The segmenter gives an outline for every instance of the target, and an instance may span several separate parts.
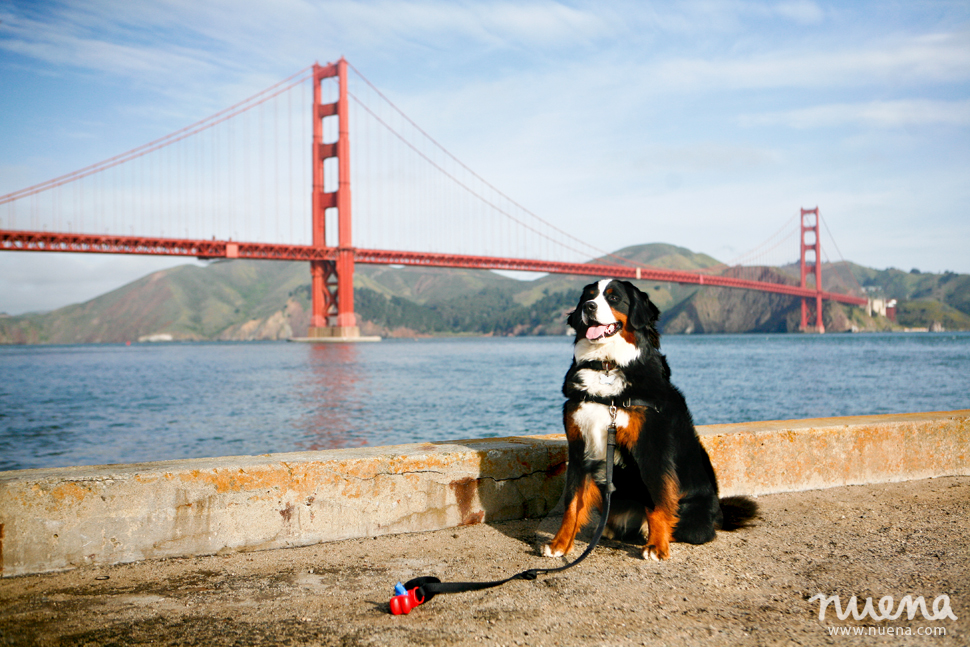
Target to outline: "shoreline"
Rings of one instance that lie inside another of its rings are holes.
[[[70,343],[60,342],[7,342],[0,340],[0,347],[101,346],[129,346],[140,345],[151,346],[169,344],[224,344],[273,343],[282,342],[308,341],[310,338],[290,337],[278,339],[216,339],[196,338],[153,340],[142,340],[79,342]],[[387,335],[379,338],[383,341],[399,340],[406,341],[449,339],[463,339],[572,338],[573,334],[557,335],[533,334],[511,335],[469,333],[447,333],[437,334],[423,333],[412,335]],[[910,328],[898,327],[890,330],[850,330],[822,333],[821,336],[870,335],[907,335],[924,334],[938,336],[950,334],[959,335],[970,334],[970,330],[933,330],[922,327]],[[773,336],[816,336],[820,334],[813,331],[788,332],[747,331],[749,332],[690,332],[662,333],[662,338],[684,337]],[[335,339],[333,343],[353,343],[352,340]],[[376,341],[378,336],[366,336],[365,341]]]

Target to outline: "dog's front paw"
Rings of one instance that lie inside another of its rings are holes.
[[[545,544],[541,546],[540,551],[541,555],[545,557],[561,557],[564,553],[563,551],[554,549],[551,544]]]
[[[649,545],[644,548],[642,555],[645,560],[662,561],[670,558],[669,552],[669,548],[663,548],[653,545]]]

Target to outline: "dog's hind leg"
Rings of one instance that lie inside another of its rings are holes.
[[[599,488],[590,475],[585,475],[580,482],[567,502],[560,528],[552,541],[541,548],[542,555],[549,557],[556,557],[568,554],[572,550],[575,538],[578,532],[588,523],[593,507],[602,508],[602,496]]]
[[[715,539],[715,529],[722,524],[722,512],[716,495],[713,491],[686,496],[681,499],[678,514],[679,518],[678,523],[674,531],[674,537],[676,541],[694,544],[702,544]]]

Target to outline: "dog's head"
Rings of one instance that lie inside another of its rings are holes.
[[[568,323],[576,331],[577,341],[584,340],[594,345],[607,343],[618,333],[627,343],[637,345],[636,338],[638,331],[655,348],[659,348],[659,334],[655,327],[660,311],[647,295],[628,281],[604,279],[585,287],[577,307],[568,317]]]

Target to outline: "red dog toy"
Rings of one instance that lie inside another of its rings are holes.
[[[406,590],[402,584],[398,583],[395,587],[395,596],[392,597],[389,602],[391,613],[395,615],[407,614],[414,608],[425,602],[424,596],[419,599],[417,593],[418,587],[413,587],[410,591]]]

